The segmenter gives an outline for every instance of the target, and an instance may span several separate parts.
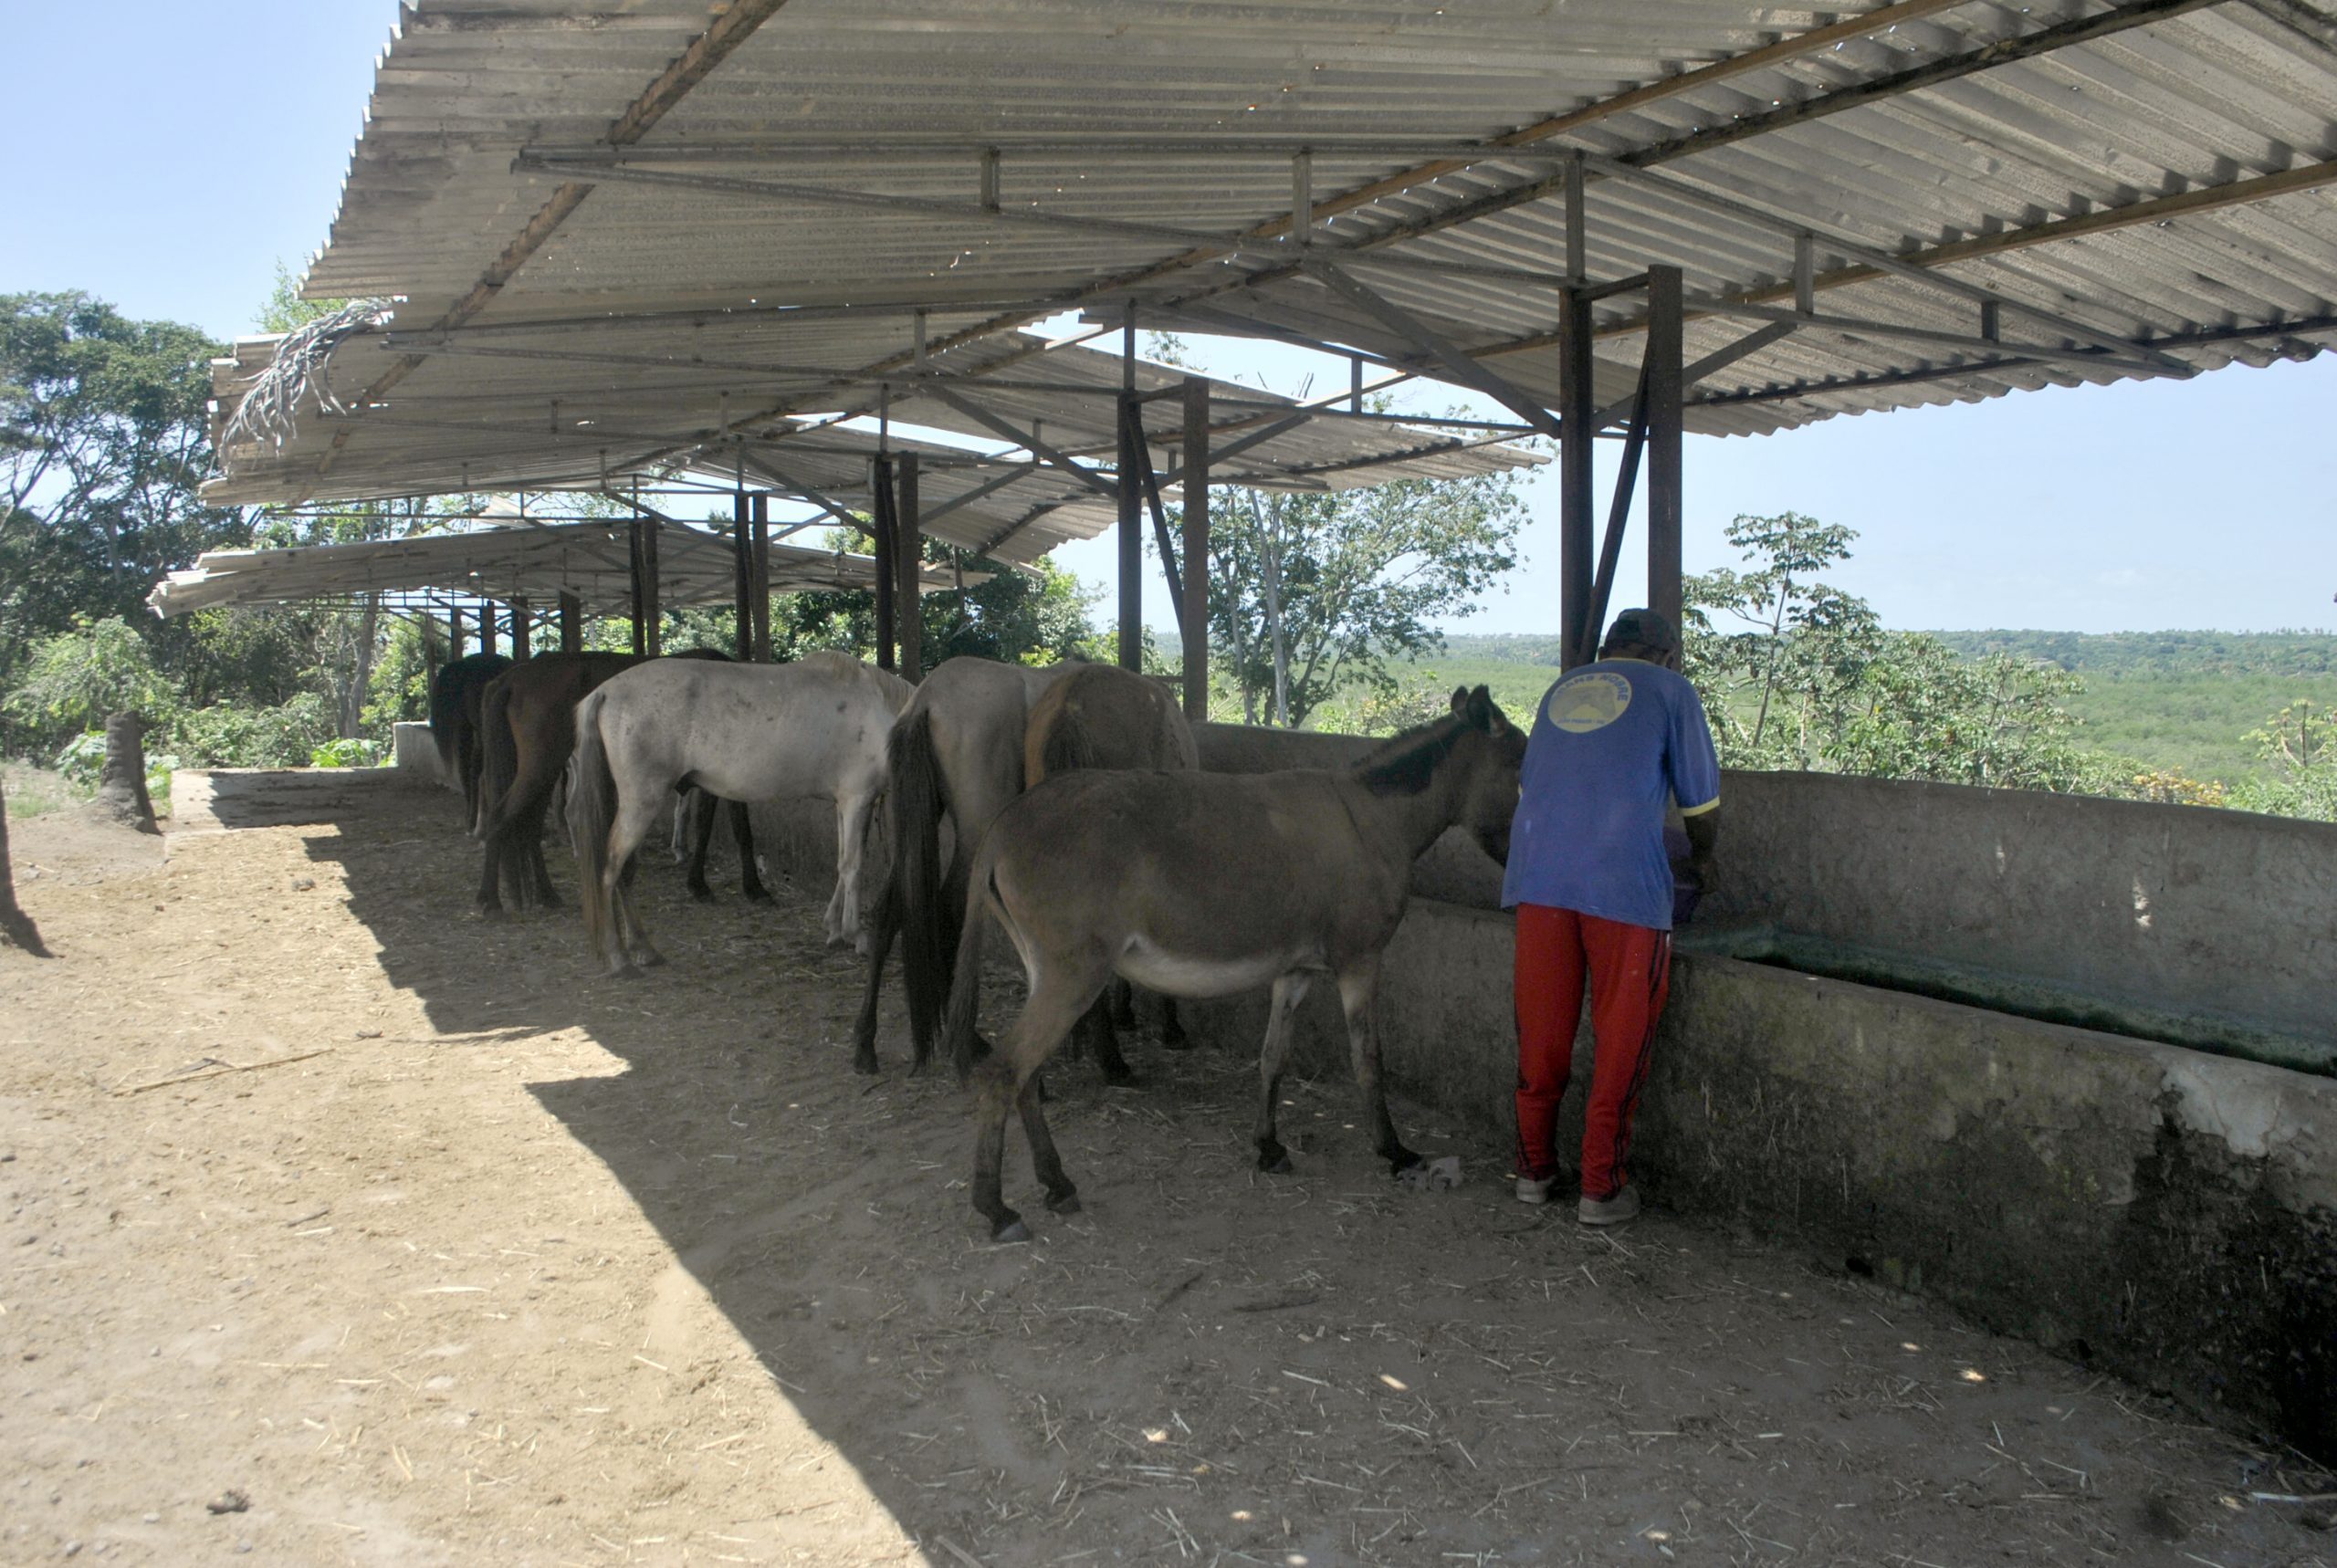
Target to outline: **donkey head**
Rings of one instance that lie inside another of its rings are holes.
[[[1526,737],[1505,717],[1483,685],[1473,689],[1456,687],[1451,697],[1451,713],[1467,726],[1454,746],[1451,764],[1464,771],[1455,821],[1473,835],[1482,848],[1497,863],[1506,865],[1512,820],[1520,790],[1520,773],[1526,748]]]

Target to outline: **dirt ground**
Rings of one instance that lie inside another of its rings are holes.
[[[451,798],[346,773],[182,783],[167,840],[129,840],[61,811],[14,828],[19,891],[58,958],[0,952],[0,1562],[339,1563],[1369,1563],[2214,1564],[2337,1564],[2323,1475],[2181,1415],[2162,1401],[1767,1246],[1661,1213],[1609,1236],[1511,1198],[1497,1135],[1399,1105],[1415,1145],[1461,1156],[1468,1181],[1445,1194],[1393,1186],[1347,1128],[1344,1084],[1298,1084],[1299,1174],[1259,1176],[1243,1132],[1250,1061],[1135,1047],[1144,1087],[1106,1091],[1082,1064],[1058,1068],[1052,1114],[1086,1212],[1046,1215],[1013,1140],[1008,1196],[1032,1217],[1032,1244],[992,1248],[966,1203],[967,1103],[947,1075],[908,1078],[898,1001],[887,1009],[882,1079],[847,1071],[859,965],[820,939],[824,888],[793,888],[775,908],[689,904],[662,854],[640,883],[670,967],[634,983],[594,975],[572,910],[485,926],[466,914],[474,862]]]

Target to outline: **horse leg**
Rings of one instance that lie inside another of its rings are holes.
[[[660,965],[665,962],[651,942],[632,900],[629,875],[631,860],[657,817],[662,803],[656,791],[637,790],[633,798],[622,800],[610,831],[607,859],[603,870],[603,888],[612,916],[612,939],[621,949],[609,955],[612,973],[624,974],[634,967]]]
[[[1126,979],[1116,977],[1108,988],[1110,1006],[1110,1021],[1116,1028],[1132,1030],[1138,1026],[1134,1002],[1133,988]]]
[[[877,1006],[883,972],[900,925],[900,902],[896,883],[888,877],[877,906],[861,1012],[854,1028],[853,1065],[855,1071],[871,1076],[880,1071],[875,1046]]]
[[[1310,977],[1302,971],[1280,976],[1273,984],[1268,1024],[1260,1060],[1261,1097],[1255,1132],[1259,1170],[1275,1174],[1287,1174],[1294,1169],[1286,1150],[1278,1140],[1276,1118],[1279,1088],[1291,1046],[1294,1013],[1309,988]]]
[[[693,789],[683,796],[693,830],[691,854],[686,879],[687,892],[696,902],[709,902],[714,895],[705,873],[716,816],[712,799]]]
[[[757,864],[749,808],[748,802],[734,800],[728,803],[734,843],[740,860],[742,897],[750,902],[771,902],[771,895],[760,880]]]
[[[1381,1075],[1381,1057],[1374,1006],[1379,965],[1378,954],[1355,962],[1339,974],[1337,983],[1348,1035],[1353,1072],[1362,1099],[1364,1114],[1378,1154],[1389,1162],[1391,1174],[1399,1174],[1422,1163],[1420,1155],[1402,1145],[1388,1109]]]
[[[550,879],[543,844],[546,808],[540,804],[528,815],[516,839],[514,879],[519,885],[515,891],[525,907],[539,909],[557,908],[560,901]]]
[[[1001,1176],[1005,1121],[1010,1105],[1019,1112],[1032,1149],[1034,1170],[1046,1191],[1048,1207],[1058,1212],[1076,1212],[1077,1198],[1046,1125],[1034,1082],[1040,1067],[1101,990],[1109,971],[1096,967],[1079,977],[1059,967],[1043,970],[1001,1050],[982,1061],[976,1114],[976,1160],[971,1189],[974,1207],[990,1224],[994,1242],[1027,1241],[1030,1234],[1017,1212],[1002,1203]]]
[[[833,946],[851,940],[865,953],[867,945],[861,920],[861,882],[866,831],[875,800],[872,791],[839,795],[836,800],[837,826],[837,879],[825,916],[826,940]]]
[[[496,835],[487,840],[482,847],[482,873],[476,898],[476,913],[483,919],[500,919],[505,913],[500,894],[500,883],[506,857],[502,833],[499,830]]]
[[[1176,998],[1163,993],[1159,998],[1161,1005],[1161,1046],[1165,1051],[1180,1051],[1191,1049],[1193,1043],[1182,1025]]]

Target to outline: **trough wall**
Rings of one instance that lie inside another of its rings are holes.
[[[2154,1009],[2326,1039],[2332,1029],[2325,978],[2336,958],[2337,829],[2219,811],[1821,776],[1728,773],[1724,787],[1722,882],[1697,928],[1684,933],[1631,1164],[1651,1200],[1806,1249],[1818,1261],[1947,1301],[1982,1322],[2175,1395],[2196,1408],[2271,1426],[2325,1459],[2337,1459],[2337,1079],[1737,960],[1698,932],[1755,924],[1869,948],[1880,946]],[[1387,956],[1378,1015],[1389,1079],[1457,1134],[1472,1176],[1501,1176],[1512,1136],[1511,930],[1493,864],[1457,833],[1436,845],[1415,870],[1415,901]],[[1368,741],[1209,725],[1198,733],[1202,766],[1225,772],[1346,765]],[[757,810],[766,861],[823,897],[833,862],[832,818],[821,801]],[[1253,1051],[1265,1020],[1263,993],[1184,1007],[1189,1030],[1227,1049]],[[1301,1070],[1344,1077],[1347,1053],[1335,996],[1318,986],[1298,1019]],[[1579,1137],[1577,1094],[1560,1147]]]

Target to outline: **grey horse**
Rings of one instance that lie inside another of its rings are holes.
[[[1079,1202],[1049,1134],[1036,1083],[1038,1070],[1115,975],[1174,997],[1218,997],[1271,983],[1273,994],[1262,1053],[1255,1135],[1260,1169],[1291,1169],[1274,1119],[1294,1011],[1315,977],[1328,974],[1339,987],[1357,1085],[1376,1152],[1399,1172],[1420,1159],[1400,1142],[1386,1105],[1372,1010],[1381,955],[1406,910],[1412,862],[1451,826],[1463,827],[1496,862],[1504,862],[1525,741],[1482,687],[1454,691],[1450,716],[1396,737],[1347,771],[1299,770],[1242,776],[1193,772],[1073,772],[1053,779],[1008,806],[992,824],[973,863],[946,1030],[955,1058],[969,1061],[985,913],[997,920],[1018,949],[1030,986],[1029,1000],[999,1050],[980,1063],[972,1199],[1000,1241],[1026,1239],[1029,1231],[1000,1196],[1005,1116],[1019,1112],[1050,1209],[1073,1213]]]

